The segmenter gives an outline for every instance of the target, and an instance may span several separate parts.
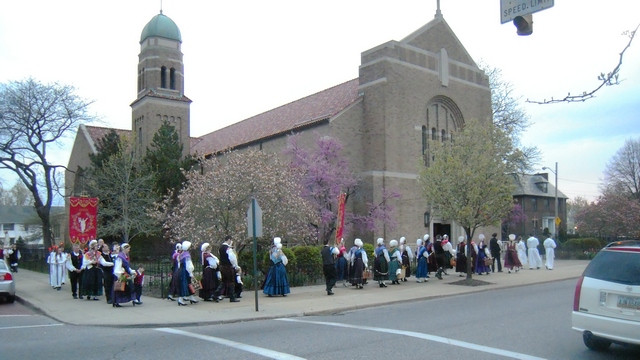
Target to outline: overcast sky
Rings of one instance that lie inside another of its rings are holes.
[[[163,13],[176,22],[182,34],[185,69],[185,93],[191,100],[191,136],[200,136],[249,117],[357,77],[361,52],[391,40],[400,40],[433,19],[437,0],[322,0],[256,0],[232,1],[163,0]],[[640,25],[640,2],[631,0],[559,0],[553,7],[534,14],[534,34],[527,37],[517,36],[513,24],[500,24],[500,0],[441,0],[441,13],[474,60],[502,70],[504,80],[512,84],[533,124],[522,138],[524,145],[538,145],[543,155],[539,168],[559,166],[559,189],[572,199],[579,195],[593,200],[598,194],[606,164],[627,139],[640,137],[640,38],[636,38],[626,54],[620,75],[623,84],[602,89],[595,98],[582,103],[547,105],[525,104],[525,99],[540,100],[588,91],[598,86],[597,76],[614,68],[629,38],[621,34]],[[135,100],[140,33],[147,22],[160,11],[160,0],[121,0],[99,1],[75,0],[0,1],[0,82],[31,77],[44,82],[57,81],[75,86],[82,97],[96,101],[91,110],[102,119],[96,125],[131,129],[131,102]],[[71,141],[55,154],[55,163],[67,164]]]

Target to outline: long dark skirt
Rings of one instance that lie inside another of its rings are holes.
[[[355,286],[356,285],[361,285],[365,282],[363,280],[364,264],[362,258],[356,258],[353,265],[351,267],[350,265],[349,279],[351,284]]]
[[[408,255],[403,255],[402,258],[402,265],[404,268],[404,272],[403,276],[405,279],[410,277],[411,273],[411,263],[409,259]]]
[[[264,294],[269,295],[285,295],[290,293],[290,289],[289,285],[285,265],[279,262],[271,266],[267,275],[263,291]]]
[[[422,256],[418,259],[417,263],[416,276],[418,279],[427,277],[427,259],[423,256]]]
[[[374,280],[377,281],[383,281],[388,279],[389,275],[388,276],[389,270],[389,265],[384,256],[377,256],[374,262]]]
[[[205,300],[210,299],[214,297],[215,292],[219,285],[219,281],[217,277],[216,270],[209,267],[206,267],[203,271],[202,279],[201,281],[202,287],[199,292],[199,296]]]
[[[348,276],[347,269],[347,262],[344,256],[339,256],[341,257],[338,257],[335,265],[336,267],[337,278],[336,279],[337,281],[341,281],[346,280]]]
[[[124,291],[117,291],[112,286],[112,299],[114,304],[126,303],[127,302],[132,301],[136,299],[134,286],[132,278],[129,278],[126,284]],[[114,282],[116,281],[115,275],[113,276]]]
[[[102,295],[103,277],[103,273],[101,269],[96,267],[92,267],[91,269],[86,269],[83,271],[82,288],[82,295],[93,296],[98,296]]]
[[[188,271],[184,267],[178,268],[177,274],[178,274],[176,283],[177,287],[177,292],[178,296],[183,297],[193,295],[189,289],[189,285],[191,282],[191,278]]]
[[[459,253],[457,255],[455,271],[457,272],[466,273],[467,271],[467,259],[466,255]]]
[[[113,276],[113,267],[105,267],[103,268],[104,280],[104,294],[106,295],[107,301],[110,301],[112,297],[112,291],[114,279]]]

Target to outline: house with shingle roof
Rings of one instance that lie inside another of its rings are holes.
[[[514,203],[520,205],[525,218],[523,222],[516,224],[506,224],[503,235],[512,233],[521,235],[525,238],[530,234],[541,236],[546,229],[557,238],[558,231],[566,231],[567,208],[566,204],[568,197],[553,185],[549,180],[548,173],[537,173],[535,174],[513,174],[515,189],[513,195],[514,199]],[[555,221],[555,209],[556,195],[557,193],[558,211],[558,216],[561,220],[560,226],[556,226]]]
[[[355,78],[199,137],[189,137],[189,105],[191,100],[184,95],[183,67],[180,46],[182,39],[175,23],[162,14],[153,18],[154,26],[146,26],[141,37],[141,52],[138,67],[138,98],[132,104],[132,130],[117,130],[132,135],[142,149],[149,143],[162,119],[174,123],[190,153],[199,156],[217,156],[227,151],[253,148],[280,153],[286,145],[288,134],[299,134],[299,144],[311,146],[319,136],[330,136],[339,140],[352,169],[361,180],[358,194],[350,199],[348,206],[356,213],[367,203],[378,203],[386,190],[397,190],[403,197],[394,203],[398,228],[393,231],[382,226],[375,234],[357,234],[368,240],[377,237],[415,239],[425,234],[448,234],[454,239],[464,231],[449,219],[439,218],[425,202],[418,184],[418,165],[421,160],[428,165],[430,144],[450,140],[464,125],[466,119],[491,120],[491,94],[488,78],[470,56],[438,9],[433,19],[401,40],[391,40],[361,53],[361,63]],[[95,151],[95,142],[110,129],[82,125],[78,132],[69,164],[71,170],[89,166],[88,154]],[[67,179],[67,195],[77,194],[81,189],[73,182],[77,180],[69,173]]]

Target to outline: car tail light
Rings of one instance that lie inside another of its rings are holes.
[[[0,274],[0,281],[7,281],[12,280],[12,276],[11,273],[3,273],[5,274]]]
[[[577,284],[576,285],[574,294],[573,311],[579,311],[580,297],[582,284],[583,282],[584,276],[581,276],[578,280]]]

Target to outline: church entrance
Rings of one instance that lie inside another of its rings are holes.
[[[451,224],[435,223],[433,225],[433,233],[434,239],[439,235],[441,236],[446,234],[451,238]]]

